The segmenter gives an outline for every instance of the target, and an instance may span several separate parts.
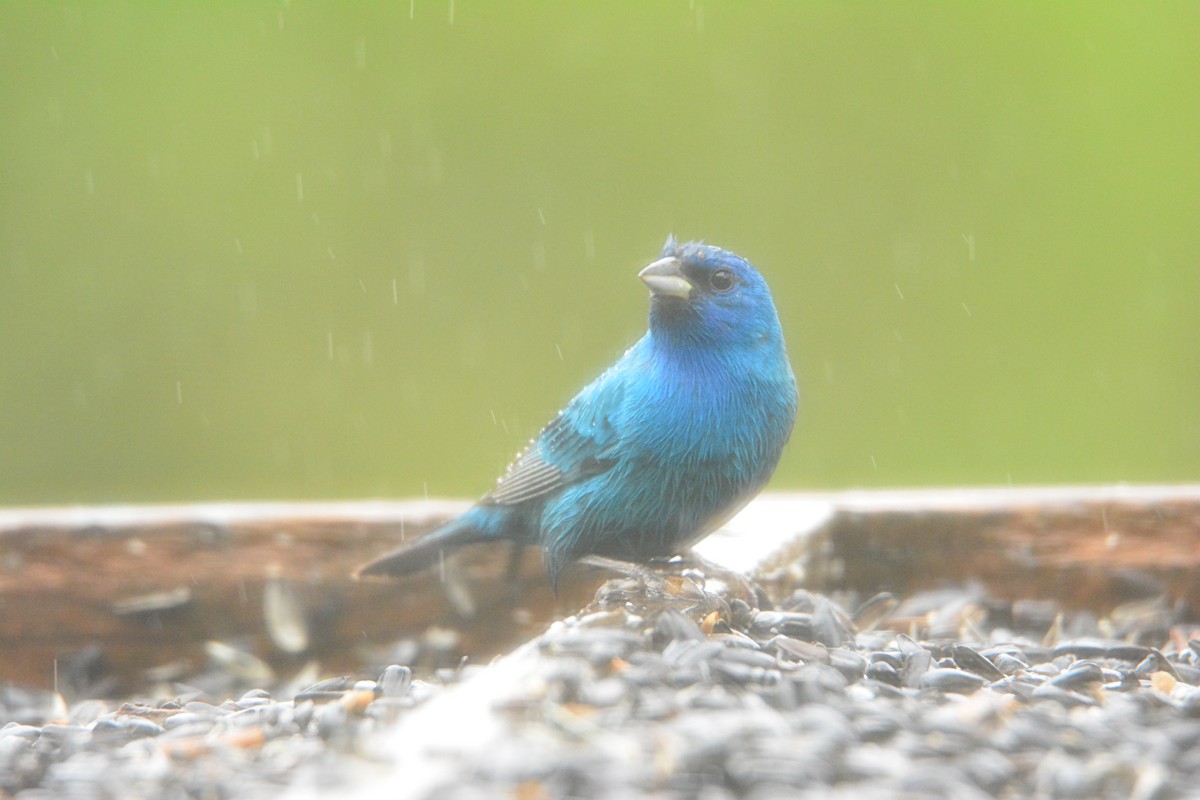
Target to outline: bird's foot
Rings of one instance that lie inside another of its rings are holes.
[[[667,576],[660,574],[652,568],[646,565],[597,555],[589,555],[579,560],[585,564],[621,574],[627,579],[636,583],[637,587],[648,596],[662,596],[668,594],[670,590]],[[631,585],[625,589],[633,589]]]
[[[589,565],[618,572],[624,577],[609,579],[597,592],[593,606],[603,609],[612,609],[617,607],[636,608],[639,615],[654,616],[669,608],[686,612],[707,613],[713,610],[723,610],[724,616],[728,619],[728,605],[719,593],[707,589],[705,576],[697,570],[680,571],[678,563],[660,562],[653,566],[597,556],[588,556],[580,561]]]
[[[706,591],[720,594],[728,600],[740,599],[753,608],[766,609],[773,608],[773,604],[763,587],[750,576],[705,558],[694,551],[689,551],[659,562],[704,587]]]

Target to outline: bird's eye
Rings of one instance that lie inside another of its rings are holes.
[[[733,288],[734,284],[734,277],[732,271],[727,269],[718,269],[711,274],[710,281],[710,285],[713,290],[719,292],[726,292]]]

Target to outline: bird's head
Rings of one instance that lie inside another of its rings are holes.
[[[643,269],[638,275],[651,291],[650,327],[653,333],[675,339],[742,344],[782,340],[779,322],[770,292],[763,278],[746,260],[727,250],[697,242],[679,243],[669,236],[660,258]]]

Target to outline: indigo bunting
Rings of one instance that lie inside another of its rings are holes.
[[[793,426],[799,400],[777,313],[765,281],[747,261],[730,252],[700,243],[677,244],[672,236],[658,259],[638,273],[650,292],[649,331],[615,363],[576,396],[519,455],[493,489],[464,514],[435,531],[363,566],[357,575],[404,575],[435,564],[445,552],[478,542],[512,540],[518,553],[523,545],[541,545],[552,586],[565,566],[587,554],[640,562],[679,553],[724,523],[764,487],[776,466]]]

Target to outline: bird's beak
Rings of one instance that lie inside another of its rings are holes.
[[[653,295],[675,297],[689,299],[693,286],[683,275],[681,262],[676,257],[666,257],[652,263],[639,272],[638,276],[646,285]]]

